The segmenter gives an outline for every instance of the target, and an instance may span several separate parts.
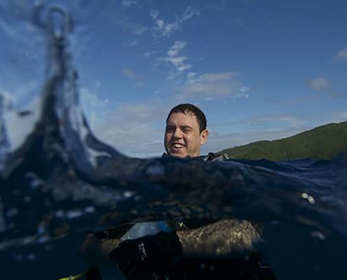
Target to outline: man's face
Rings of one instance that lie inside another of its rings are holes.
[[[197,121],[196,116],[189,112],[185,113],[172,113],[169,118],[167,122],[164,141],[166,151],[169,155],[177,157],[187,157],[185,156],[195,157],[200,156],[200,148],[206,141],[208,136],[208,132],[206,129],[200,133],[199,125]]]

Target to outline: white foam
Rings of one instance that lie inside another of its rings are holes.
[[[35,125],[39,120],[41,113],[41,97],[39,96],[33,100],[24,110],[31,113],[24,116],[20,116],[18,111],[13,110],[5,112],[4,116],[5,124],[10,144],[10,152],[13,152],[23,145],[25,141],[30,134],[34,129]]]

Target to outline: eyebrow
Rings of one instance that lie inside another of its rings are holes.
[[[185,129],[189,128],[187,129],[194,129],[190,126],[186,125],[180,127]]]
[[[188,129],[193,130],[193,128],[192,127],[187,125],[182,125],[184,126],[180,126],[180,129]],[[171,128],[176,128],[176,126],[174,125],[167,124],[166,127],[166,129]]]

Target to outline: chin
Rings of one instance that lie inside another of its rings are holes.
[[[186,153],[181,153],[183,154],[179,153],[180,154],[176,153],[170,153],[171,156],[176,157],[184,158],[188,156]]]
[[[188,156],[187,154],[180,154],[178,155],[174,155],[177,157],[184,158]]]

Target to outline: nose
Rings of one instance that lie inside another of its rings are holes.
[[[182,133],[183,135],[182,131],[178,128],[176,129],[175,130],[173,136],[175,138],[182,138]]]

